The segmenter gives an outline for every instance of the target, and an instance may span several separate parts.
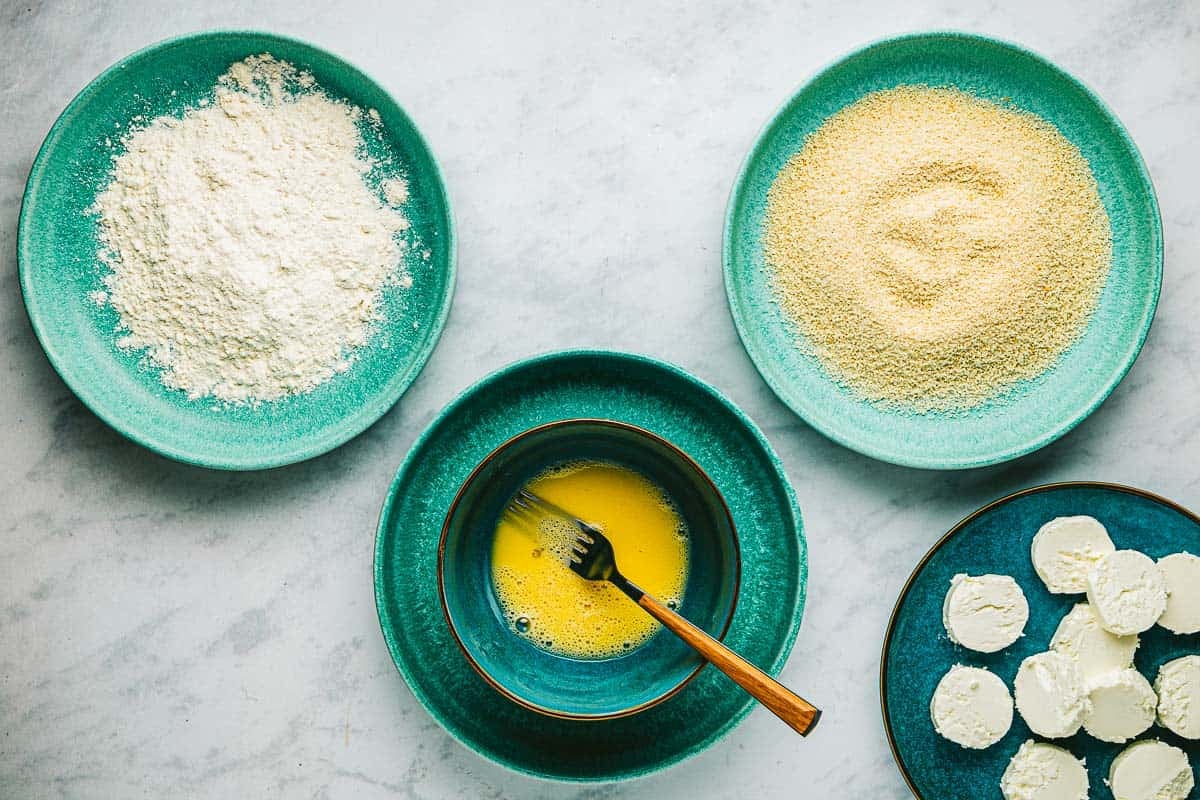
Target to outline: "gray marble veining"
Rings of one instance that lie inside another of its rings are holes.
[[[1200,508],[1200,265],[1200,148],[1200,6],[1187,0],[960,2],[537,3],[214,1],[183,11],[174,3],[0,2],[0,387],[0,621],[0,797],[249,797],[906,798],[882,733],[877,697],[878,650],[891,605],[911,566],[940,533],[972,508],[1009,491],[1053,479],[1092,478],[1136,484]],[[257,27],[299,36],[345,55],[381,81],[414,116],[444,166],[461,235],[459,288],[449,325],[429,367],[397,407],[364,435],[324,458],[267,473],[221,475],[165,461],[122,439],[82,408],[45,362],[22,308],[13,253],[22,186],[42,137],[66,103],[95,73],[134,49],[180,32],[213,27]],[[927,28],[961,28],[1015,40],[1045,54],[1095,88],[1125,122],[1149,164],[1163,210],[1167,267],[1159,314],[1138,364],[1108,402],[1067,438],[1014,464],[953,474],[920,472],[877,463],[825,441],[777,402],[741,350],[724,303],[719,250],[727,190],[759,127],[792,89],[823,64],[876,37]],[[674,361],[721,388],[762,427],[785,461],[803,507],[811,553],[810,603],[785,679],[827,709],[816,735],[801,741],[761,709],[716,748],[663,774],[617,787],[581,788],[532,781],[485,762],[449,739],[418,705],[394,670],[378,631],[371,587],[372,532],[383,493],[405,450],[440,407],[475,378],[520,357],[563,346],[626,348]]]

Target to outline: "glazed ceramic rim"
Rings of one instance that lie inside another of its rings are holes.
[[[925,800],[924,796],[919,792],[898,748],[891,725],[887,695],[887,662],[899,614],[916,579],[942,547],[978,518],[1009,502],[1025,496],[1064,489],[1094,489],[1118,492],[1136,496],[1152,501],[1178,513],[1200,526],[1200,516],[1175,502],[1149,491],[1122,484],[1097,481],[1064,481],[1039,485],[1014,492],[988,503],[967,515],[946,532],[922,557],[905,582],[890,615],[881,652],[879,685],[881,710],[885,732],[893,759],[910,791],[917,800]]]
[[[779,399],[808,425],[832,441],[869,457],[901,466],[941,470],[966,469],[994,465],[1024,456],[1050,444],[1068,433],[1094,412],[1110,395],[1125,377],[1140,354],[1154,319],[1161,292],[1163,269],[1163,237],[1161,215],[1153,182],[1140,151],[1120,120],[1098,94],[1080,80],[1045,57],[1011,41],[976,33],[954,30],[927,30],[876,39],[828,62],[786,98],[760,129],[737,174],[727,203],[722,244],[723,274],[728,308],[743,348],[759,374]],[[1130,155],[1152,213],[1153,242],[1152,247],[1153,287],[1145,322],[1132,345],[1106,385],[1084,406],[1069,419],[1022,444],[979,456],[938,459],[925,458],[919,453],[904,453],[883,449],[864,439],[841,434],[831,429],[819,414],[806,412],[799,401],[791,397],[786,382],[773,377],[768,367],[772,360],[753,346],[750,328],[735,302],[734,245],[732,230],[740,198],[745,194],[752,165],[759,157],[772,130],[781,122],[791,105],[816,82],[869,50],[909,40],[942,38],[958,39],[999,46],[1038,63],[1074,86],[1100,110]]]
[[[123,57],[93,78],[65,107],[43,139],[29,173],[23,194],[17,233],[18,276],[28,320],[51,366],[77,398],[95,415],[122,436],[158,454],[183,463],[214,469],[237,471],[268,469],[304,461],[336,449],[372,426],[397,403],[423,371],[443,333],[455,293],[457,252],[456,229],[448,191],[441,167],[419,128],[393,95],[377,81],[349,61],[306,40],[255,29],[215,29],[179,35],[145,46]],[[54,335],[45,326],[30,279],[31,257],[26,252],[36,233],[30,218],[31,194],[40,182],[52,145],[77,107],[90,99],[93,93],[133,62],[162,50],[200,39],[256,37],[310,50],[342,67],[357,80],[379,91],[396,113],[411,129],[413,142],[428,155],[430,183],[446,212],[436,223],[446,246],[446,287],[442,304],[430,326],[434,330],[414,352],[413,367],[406,378],[392,381],[367,404],[358,408],[359,421],[332,439],[303,445],[271,457],[210,457],[166,445],[139,431],[137,417],[124,415],[106,405],[92,392],[91,385],[70,373],[58,351]]]
[[[595,714],[574,713],[537,704],[508,689],[475,658],[461,637],[449,608],[444,579],[444,557],[451,521],[467,491],[484,469],[511,447],[525,440],[558,428],[586,424],[602,426],[625,431],[660,445],[701,477],[706,490],[718,500],[721,511],[728,523],[734,554],[732,600],[716,639],[723,641],[733,620],[740,592],[741,574],[740,546],[735,524],[727,503],[712,478],[690,455],[668,440],[641,427],[620,421],[602,418],[580,417],[548,422],[514,435],[485,456],[461,484],[447,511],[439,539],[437,570],[439,599],[450,633],[467,661],[482,678],[504,697],[535,712],[562,719],[596,721],[621,718],[644,711],[674,696],[693,680],[708,663],[704,658],[678,682],[659,695],[644,702],[615,711]]]
[[[377,523],[373,568],[377,618],[393,664],[415,699],[450,737],[471,752],[488,761],[520,774],[562,783],[593,784],[615,783],[661,772],[704,751],[726,736],[748,716],[757,704],[750,698],[707,737],[649,767],[619,770],[610,777],[590,778],[540,772],[503,759],[477,746],[469,739],[447,725],[439,709],[415,683],[406,660],[400,657],[393,636],[385,626],[383,545],[386,534],[385,523],[398,495],[401,481],[442,422],[457,411],[472,396],[517,371],[559,359],[578,357],[592,357],[634,362],[663,370],[711,398],[728,410],[757,443],[774,472],[778,487],[784,494],[793,529],[800,544],[801,555],[795,589],[790,598],[789,629],[784,635],[779,652],[771,664],[758,666],[770,675],[778,675],[790,656],[800,629],[807,598],[808,559],[803,520],[794,488],[778,455],[757,425],[736,405],[717,389],[672,363],[644,355],[615,350],[576,348],[552,351],[517,360],[477,380],[454,397],[424,429],[410,447],[396,472],[385,496]]]

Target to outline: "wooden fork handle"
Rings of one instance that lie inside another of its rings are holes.
[[[648,594],[644,594],[636,601],[652,615],[787,724],[804,737],[813,729],[821,716],[821,711],[687,620]]]

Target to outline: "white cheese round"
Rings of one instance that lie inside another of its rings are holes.
[[[1166,585],[1162,574],[1155,563],[1142,553],[1131,550],[1121,550],[1100,557],[1086,579],[1088,600],[1098,617],[1103,628],[1117,635],[1127,635],[1140,633],[1152,627],[1162,614],[1166,606]]]
[[[1020,587],[1011,576],[993,574],[978,576],[958,574],[952,580],[943,605],[943,622],[951,640],[970,649],[986,653],[996,652],[1015,642],[1022,635],[1029,613],[1027,601]]]
[[[1158,695],[1157,720],[1165,728],[1184,738],[1191,739],[1200,739],[1200,656],[1188,655],[1165,663],[1160,667],[1154,688]]]
[[[1031,730],[1046,738],[1062,738],[1071,736],[1078,732],[1084,718],[1091,711],[1081,670],[1071,658],[1055,652],[1043,652],[1028,657],[1021,663],[1014,681],[1016,707]]]
[[[1158,621],[1159,625],[1177,634],[1189,634],[1200,632],[1200,558],[1188,553],[1176,553],[1160,559],[1157,564],[1164,578],[1168,595],[1165,609]]]
[[[1182,750],[1157,740],[1143,740],[1131,744],[1115,757],[1111,767],[1108,782],[1115,800],[1187,800],[1194,785],[1193,773],[1186,754]]]
[[[930,706],[930,712],[935,730],[943,737],[966,748],[983,749],[999,741],[1009,730],[1013,716],[1013,701],[1008,689],[1001,679],[986,669],[954,665],[943,677],[935,689]]]
[[[1102,741],[1120,744],[1130,740],[1147,730],[1154,723],[1157,707],[1157,695],[1144,676],[1135,669],[1126,669],[1108,673],[1088,685],[1091,710],[1083,722],[1083,729],[1093,737]]]
[[[1078,603],[1061,620],[1050,642],[1050,649],[1075,659],[1082,671],[1086,683],[1113,671],[1132,667],[1134,654],[1139,645],[1138,635],[1118,636],[1103,629],[1091,606],[1086,603]]]
[[[1044,524],[1032,540],[1031,555],[1034,569],[1052,594],[1077,594],[1087,590],[1087,575],[1100,556],[1113,552],[1115,548],[1103,524],[1089,516],[1057,517]]]
[[[1028,740],[1018,749],[1002,776],[1000,786],[1005,800],[1088,800],[1088,777],[1084,764],[1062,748],[1052,745]]]

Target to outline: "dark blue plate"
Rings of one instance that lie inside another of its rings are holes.
[[[1086,482],[1045,485],[1009,495],[976,511],[951,529],[918,564],[898,600],[886,634],[881,662],[881,696],[885,727],[897,765],[915,796],[924,800],[991,800],[1001,798],[1000,777],[1022,741],[1035,737],[1017,713],[1010,731],[998,744],[982,751],[966,750],[936,734],[929,716],[929,702],[939,678],[955,663],[989,668],[1011,687],[1019,664],[1027,656],[1045,650],[1060,620],[1084,595],[1051,595],[1036,575],[1030,560],[1030,543],[1041,524],[1057,516],[1088,514],[1103,522],[1118,549],[1137,549],[1156,559],[1176,551],[1200,552],[1200,518],[1174,503],[1141,490],[1116,485]],[[981,654],[951,643],[942,624],[942,603],[953,574],[1009,573],[1021,585],[1029,602],[1030,616],[1023,639],[997,654]],[[1134,664],[1152,682],[1161,663],[1186,654],[1200,653],[1200,635],[1178,636],[1156,626],[1142,635]],[[1099,742],[1081,731],[1076,737],[1054,741],[1087,761],[1091,798],[1112,797],[1104,782],[1113,759],[1125,746]],[[1195,771],[1200,757],[1200,743],[1185,740],[1156,725],[1138,738],[1159,738],[1186,751]]]

